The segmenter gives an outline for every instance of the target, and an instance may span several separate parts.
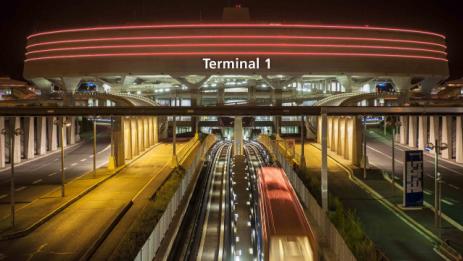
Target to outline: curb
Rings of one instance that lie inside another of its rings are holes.
[[[41,225],[52,218],[59,213],[68,207],[87,194],[96,188],[103,183],[117,174],[122,170],[133,163],[138,159],[159,145],[161,143],[157,143],[150,148],[146,150],[135,158],[131,160],[128,164],[125,164],[117,169],[111,174],[105,178],[86,189],[67,202],[52,211],[31,225],[20,231],[0,236],[0,241],[8,240],[23,237],[36,229]]]
[[[102,233],[100,233],[98,237],[92,244],[83,254],[79,260],[80,261],[82,261],[89,260],[97,250],[114,228],[128,211],[131,207],[133,205],[133,201],[131,199],[129,202],[125,203],[124,207],[120,209],[116,216],[113,217],[113,218],[108,225],[104,228]]]

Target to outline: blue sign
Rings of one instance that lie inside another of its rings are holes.
[[[404,171],[403,184],[404,190],[404,194],[403,203],[404,207],[423,207],[423,150],[410,150],[405,152]]]

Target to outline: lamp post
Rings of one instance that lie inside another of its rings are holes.
[[[15,172],[14,168],[15,162],[14,163],[15,146],[15,142],[16,136],[23,134],[23,130],[19,128],[15,128],[15,119],[13,116],[10,121],[10,128],[8,129],[2,129],[1,132],[2,135],[9,135],[10,141],[10,156],[9,154],[11,167],[10,169],[11,173],[10,182],[10,200],[11,218],[11,223],[13,228],[15,225]]]
[[[61,131],[60,139],[61,155],[61,196],[64,197],[65,195],[65,181],[64,162],[64,142],[65,128],[71,126],[71,124],[67,119],[66,121],[64,116],[54,122],[60,129]]]
[[[96,119],[98,118],[94,117],[93,120],[93,176],[95,179],[96,175]]]
[[[394,190],[395,178],[395,144],[396,128],[400,126],[401,126],[401,122],[397,121],[395,117],[392,117],[390,121],[389,120],[388,125],[392,127],[392,135],[391,144],[392,154],[391,152],[392,160],[392,166],[391,164],[392,169],[391,176],[391,181],[392,187]]]
[[[300,163],[300,167],[302,168],[306,167],[305,155],[304,151],[305,143],[304,130],[305,126],[304,115],[302,115],[301,118],[301,125],[300,129],[301,139],[301,146]]]
[[[367,165],[366,148],[367,148],[366,135],[367,128],[366,127],[367,115],[363,116],[363,178],[366,179],[367,177]]]
[[[436,139],[434,144],[430,143],[426,144],[425,150],[430,151],[435,150],[434,173],[434,198],[435,220],[435,226],[439,228],[440,228],[441,205],[440,203],[441,199],[441,195],[442,195],[440,187],[441,180],[441,176],[439,172],[439,166],[438,168],[439,160],[439,155],[441,151],[448,149],[448,145],[445,143],[440,143],[438,139]]]

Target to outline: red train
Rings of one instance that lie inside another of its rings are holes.
[[[316,242],[311,228],[306,219],[304,212],[292,187],[282,168],[264,167],[258,170],[259,185],[259,203],[261,220],[264,258],[264,260],[274,261],[279,260],[291,261],[308,260],[318,260]]]

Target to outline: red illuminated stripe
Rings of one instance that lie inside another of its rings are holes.
[[[386,46],[357,45],[350,45],[328,44],[290,44],[284,43],[278,44],[268,43],[270,44],[250,43],[212,43],[210,44],[162,44],[128,45],[117,45],[95,46],[70,47],[60,48],[55,48],[32,51],[26,53],[26,55],[41,53],[61,51],[89,50],[106,49],[133,48],[159,48],[168,47],[166,48],[174,47],[172,48],[181,47],[316,47],[339,48],[353,48],[376,49],[395,50],[418,51],[437,53],[441,54],[446,55],[447,53],[443,51],[419,48],[404,47]]]
[[[26,49],[39,46],[58,44],[93,42],[115,41],[134,40],[167,40],[171,39],[175,40],[188,39],[288,39],[308,39],[331,40],[365,41],[395,42],[400,43],[405,43],[429,45],[442,47],[446,50],[446,46],[442,44],[431,42],[400,39],[377,38],[359,37],[348,37],[326,36],[299,36],[277,35],[206,35],[191,35],[189,36],[155,36],[133,37],[117,37],[99,38],[75,39],[43,42],[27,45]]]
[[[32,58],[26,59],[25,62],[45,60],[60,59],[85,58],[110,57],[122,57],[157,56],[203,56],[207,55],[216,56],[220,55],[223,56],[240,55],[253,56],[257,55],[280,56],[330,56],[361,57],[382,57],[401,58],[424,59],[442,61],[447,62],[448,60],[444,58],[435,57],[429,56],[413,55],[391,54],[367,53],[347,53],[325,52],[145,52],[143,53],[108,53],[92,54],[70,55],[61,55]]]
[[[224,27],[229,28],[240,27],[263,28],[311,28],[320,29],[365,30],[387,31],[411,33],[430,35],[439,37],[445,39],[444,35],[426,31],[409,29],[383,27],[357,26],[331,25],[309,24],[220,24],[184,24],[162,25],[149,25],[127,26],[114,26],[96,27],[82,28],[58,30],[38,33],[27,36],[28,39],[38,36],[65,33],[80,32],[95,31],[114,30],[137,29],[158,29],[181,28],[199,28]]]

